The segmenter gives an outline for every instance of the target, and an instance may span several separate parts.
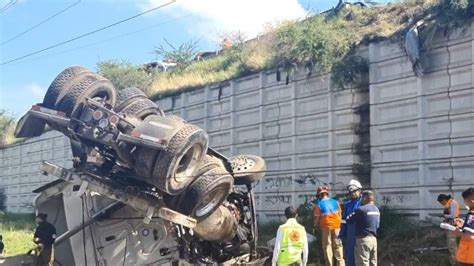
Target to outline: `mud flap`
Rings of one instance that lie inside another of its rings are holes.
[[[33,116],[27,113],[20,119],[16,127],[15,132],[15,137],[20,138],[26,138],[39,136],[43,133],[46,124],[44,120],[38,117]]]

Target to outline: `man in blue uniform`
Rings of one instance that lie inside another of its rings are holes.
[[[355,224],[349,224],[345,223],[342,226],[339,236],[339,238],[343,240],[344,244],[344,248],[346,259],[346,264],[349,266],[356,266],[355,255],[355,247],[356,243],[355,228]],[[352,213],[359,209],[362,204],[362,200],[361,191],[362,187],[359,181],[355,180],[351,180],[347,188],[350,198],[350,199],[346,204],[342,217],[344,221],[347,221],[348,216]]]
[[[362,192],[363,204],[356,212],[349,215],[347,221],[350,224],[354,224],[356,232],[356,266],[377,266],[377,234],[380,224],[380,211],[375,205],[375,194],[371,191],[365,190],[367,191]]]

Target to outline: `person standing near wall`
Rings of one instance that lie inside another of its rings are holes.
[[[377,234],[380,224],[380,211],[375,205],[375,195],[371,190],[367,190],[362,192],[363,204],[358,210],[348,216],[347,222],[350,224],[355,224],[356,234],[356,265],[359,266],[377,266]]]
[[[343,223],[339,236],[339,238],[343,240],[344,246],[344,251],[346,258],[346,264],[349,266],[355,266],[355,248],[356,242],[355,229],[355,225],[351,224]],[[362,186],[359,181],[355,180],[350,180],[347,188],[350,199],[346,204],[342,217],[343,221],[347,220],[349,214],[354,213],[362,204],[362,198],[361,194]]]
[[[45,266],[49,265],[52,260],[52,250],[53,246],[56,236],[56,228],[51,224],[47,220],[47,214],[43,213],[38,213],[36,217],[37,228],[36,228],[33,241],[38,245],[39,249],[39,253],[36,258],[35,265],[38,266]]]
[[[459,264],[463,266],[470,266],[474,265],[474,186],[464,191],[462,194],[463,199],[468,211],[464,220],[459,218],[455,219],[455,226],[459,229],[458,234],[461,235],[461,238],[457,252],[456,258]]]
[[[297,213],[297,209],[291,206],[285,209],[285,215],[287,219],[286,223],[282,225],[278,228],[272,260],[272,265],[301,265],[305,266],[307,264],[308,254],[308,243],[305,228],[296,221]]]
[[[0,257],[4,256],[4,248],[3,237],[4,236],[0,235]]]
[[[437,200],[443,207],[443,213],[444,223],[448,223],[453,226],[455,219],[459,218],[460,214],[460,207],[458,203],[449,195],[443,194],[439,194]],[[457,237],[456,232],[446,231],[447,242],[448,246],[448,251],[449,251],[452,263],[454,264],[456,263],[457,243]]]
[[[342,211],[338,202],[334,199],[329,198],[329,189],[326,187],[319,187],[317,190],[317,196],[320,200],[314,210],[314,225],[315,229],[320,228],[321,230],[321,234],[324,257],[326,266],[330,266],[334,265],[334,260],[337,261],[335,265],[344,266],[345,262],[343,256],[343,248],[341,239],[338,238],[342,219]]]

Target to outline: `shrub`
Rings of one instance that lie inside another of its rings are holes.
[[[136,87],[140,89],[145,91],[149,88],[152,83],[154,78],[154,74],[149,74],[144,71],[140,70],[138,66],[126,61],[109,60],[97,63],[98,73],[108,79],[113,83],[116,88],[120,90],[129,87]]]
[[[308,66],[318,65],[323,73],[329,71],[336,61],[346,55],[355,44],[355,35],[350,23],[340,18],[326,18],[321,16],[317,16],[302,22],[294,23],[293,22],[287,23],[278,28],[275,33],[275,42],[276,58],[277,64],[285,66],[293,64]]]
[[[157,59],[171,60],[173,62],[177,64],[177,69],[182,70],[186,68],[192,61],[197,53],[197,41],[189,41],[184,43],[177,47],[173,45],[164,38],[165,43],[170,47],[168,49],[162,45],[159,46],[154,49],[154,53],[156,54]]]

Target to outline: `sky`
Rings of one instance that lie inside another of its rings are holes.
[[[42,102],[44,94],[56,75],[69,66],[82,65],[96,72],[96,62],[113,59],[124,60],[137,64],[147,63],[156,59],[152,51],[156,46],[165,45],[164,39],[175,45],[191,40],[198,41],[200,51],[215,51],[219,46],[220,36],[227,32],[241,31],[249,38],[255,36],[264,29],[266,25],[285,20],[299,19],[312,14],[329,9],[337,4],[338,0],[179,0],[156,10],[104,30],[19,60],[7,64],[7,62],[98,29],[170,2],[169,0],[0,0],[0,110],[6,110],[17,118],[24,114],[33,104]],[[37,24],[62,10],[66,10],[40,25]],[[14,38],[32,27],[35,27],[21,36]]]

